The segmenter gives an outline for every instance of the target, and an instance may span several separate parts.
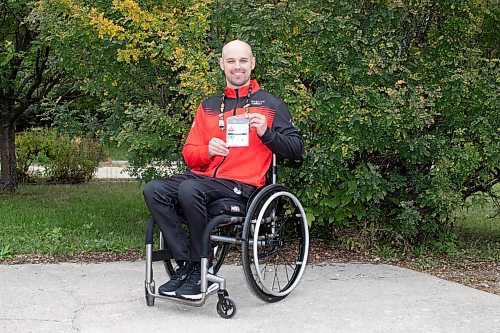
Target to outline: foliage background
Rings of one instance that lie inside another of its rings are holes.
[[[25,183],[80,183],[88,181],[93,178],[95,172],[103,155],[103,149],[99,142],[90,138],[72,137],[67,134],[58,133],[55,129],[48,129],[44,129],[31,131],[25,131],[17,135],[16,142],[17,173],[21,181]]]
[[[145,179],[157,176],[153,165],[180,161],[179,153],[197,104],[204,98],[222,88],[224,81],[217,64],[219,53],[224,43],[237,37],[252,44],[257,61],[255,76],[265,88],[286,101],[306,141],[306,152],[300,169],[284,163],[279,177],[297,193],[315,230],[335,232],[340,243],[347,248],[361,248],[377,244],[410,247],[421,244],[443,251],[453,246],[453,238],[448,228],[454,222],[454,212],[473,193],[490,191],[499,178],[498,55],[498,0],[476,0],[452,1],[443,0],[377,1],[345,0],[297,1],[180,1],[40,0],[30,18],[40,26],[44,44],[49,44],[77,80],[75,84],[87,97],[76,102],[51,101],[46,104],[47,115],[62,131],[95,131],[98,136],[128,146],[133,171]]]

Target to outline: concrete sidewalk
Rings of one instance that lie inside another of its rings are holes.
[[[125,167],[107,166],[103,166],[105,167],[101,167],[97,168],[96,172],[94,177],[98,179],[129,179],[133,178],[125,169]]]
[[[308,267],[300,284],[284,301],[270,304],[260,301],[247,288],[241,266],[223,266],[219,275],[226,277],[229,294],[238,304],[238,311],[233,319],[221,319],[216,312],[217,297],[212,295],[201,308],[178,305],[157,298],[154,307],[147,307],[144,298],[144,279],[145,263],[141,261],[94,264],[67,263],[44,265],[0,265],[0,332],[215,332],[459,332],[500,332],[500,296],[473,289],[428,275],[388,265],[342,264]],[[167,279],[160,263],[155,263],[155,278],[157,287]]]
[[[125,169],[129,166],[128,161],[113,161],[105,163],[101,163],[97,169],[94,177],[98,179],[128,179],[133,178]]]
[[[126,170],[128,166],[128,161],[113,161],[109,162],[101,163],[96,169],[94,176],[94,178],[99,179],[130,179],[135,178],[130,175]],[[45,169],[43,166],[35,165],[30,166],[29,170],[31,173],[35,172],[39,172],[43,173]]]

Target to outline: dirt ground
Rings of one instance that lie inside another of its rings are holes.
[[[310,257],[312,262],[318,261],[327,262],[353,262],[370,263],[374,264],[381,263],[393,265],[418,271],[433,275],[445,280],[451,281],[494,294],[500,295],[500,262],[474,261],[468,260],[456,261],[445,257],[433,258],[432,262],[427,265],[422,265],[420,261],[416,257],[400,258],[393,260],[385,260],[372,254],[352,251],[346,251],[334,249],[322,243],[310,247]]]
[[[339,250],[325,243],[312,241],[310,245],[308,264],[340,263],[353,263],[390,264],[430,274],[440,278],[458,283],[494,294],[500,295],[500,262],[482,262],[466,260],[460,261],[451,261],[445,257],[432,260],[429,265],[422,265],[417,258],[407,258],[388,261],[371,254],[362,252]],[[0,260],[0,264],[50,263],[67,262],[106,262],[124,260],[132,261],[144,259],[143,254],[138,251],[130,251],[121,253],[102,252],[98,253],[83,253],[72,256],[51,256],[35,254],[24,254],[16,255],[6,260]],[[240,252],[233,248],[224,261],[231,263],[240,263]]]

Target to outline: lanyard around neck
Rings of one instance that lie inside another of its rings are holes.
[[[220,108],[219,119],[219,126],[222,131],[224,130],[225,126],[224,118],[225,98],[225,92],[223,92],[222,95]],[[250,84],[249,86],[247,95],[244,107],[245,113],[245,114],[249,114],[250,99],[252,91],[252,85]]]

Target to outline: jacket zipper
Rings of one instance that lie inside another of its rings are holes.
[[[236,97],[236,101],[235,106],[233,112],[233,116],[236,115],[237,108],[239,101],[239,90],[237,89],[235,89]],[[224,157],[222,160],[215,169],[213,174],[213,178],[216,178],[216,175],[218,170],[222,164],[225,160],[227,156],[224,156]]]

